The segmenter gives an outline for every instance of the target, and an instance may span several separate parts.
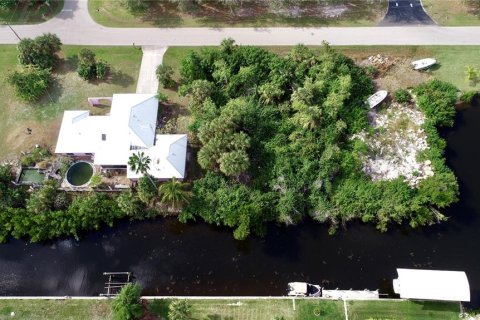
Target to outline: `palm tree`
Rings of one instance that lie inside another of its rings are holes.
[[[179,181],[175,177],[169,181],[162,184],[158,189],[161,197],[161,202],[165,203],[175,210],[180,209],[189,202],[190,198],[190,193],[185,190],[187,184]]]
[[[149,156],[145,156],[144,152],[139,152],[131,155],[129,159],[128,164],[131,170],[135,172],[137,174],[141,173],[142,175],[146,175],[154,186],[156,187],[156,186],[150,175],[147,174],[148,170],[150,170],[150,166],[151,160]]]

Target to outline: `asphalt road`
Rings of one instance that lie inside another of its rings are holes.
[[[87,0],[66,0],[64,10],[56,17],[43,24],[12,26],[19,37],[34,37],[46,32],[51,32],[57,34],[64,44],[85,45],[133,45],[180,46],[191,46],[218,45],[222,39],[230,37],[236,40],[238,44],[259,45],[292,45],[300,43],[308,45],[320,45],[324,39],[333,45],[480,45],[480,27],[440,27],[435,25],[429,26],[347,28],[320,27],[316,28],[109,28],[98,25],[93,21],[88,13]],[[7,26],[0,26],[0,43],[7,44],[15,44],[19,41],[14,32]]]
[[[428,15],[425,11],[422,4],[421,0],[389,0],[389,5],[387,13],[384,18],[379,25],[382,26],[389,26],[422,25],[434,25],[435,23]]]

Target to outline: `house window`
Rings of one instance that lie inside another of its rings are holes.
[[[102,141],[106,141],[106,134],[102,134],[101,137]]]

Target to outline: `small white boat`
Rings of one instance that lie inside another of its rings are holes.
[[[319,285],[315,285],[303,282],[290,282],[292,283],[288,283],[288,296],[310,297],[321,297],[322,295],[322,289]]]
[[[437,63],[436,59],[430,58],[425,58],[427,59],[416,60],[418,61],[413,61],[411,64],[413,69],[416,70],[424,70],[429,68]]]
[[[387,97],[388,93],[386,90],[380,90],[375,93],[368,98],[367,101],[368,104],[370,109],[375,107],[379,104]]]

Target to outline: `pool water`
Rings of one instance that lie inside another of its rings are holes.
[[[38,184],[42,183],[46,179],[42,171],[41,173],[38,169],[32,168],[23,168],[19,178],[19,183],[24,184],[31,184],[33,183]]]
[[[93,169],[92,165],[86,162],[81,161],[74,164],[68,169],[67,174],[67,180],[71,185],[76,186],[80,186],[84,185],[89,182],[93,174]]]

